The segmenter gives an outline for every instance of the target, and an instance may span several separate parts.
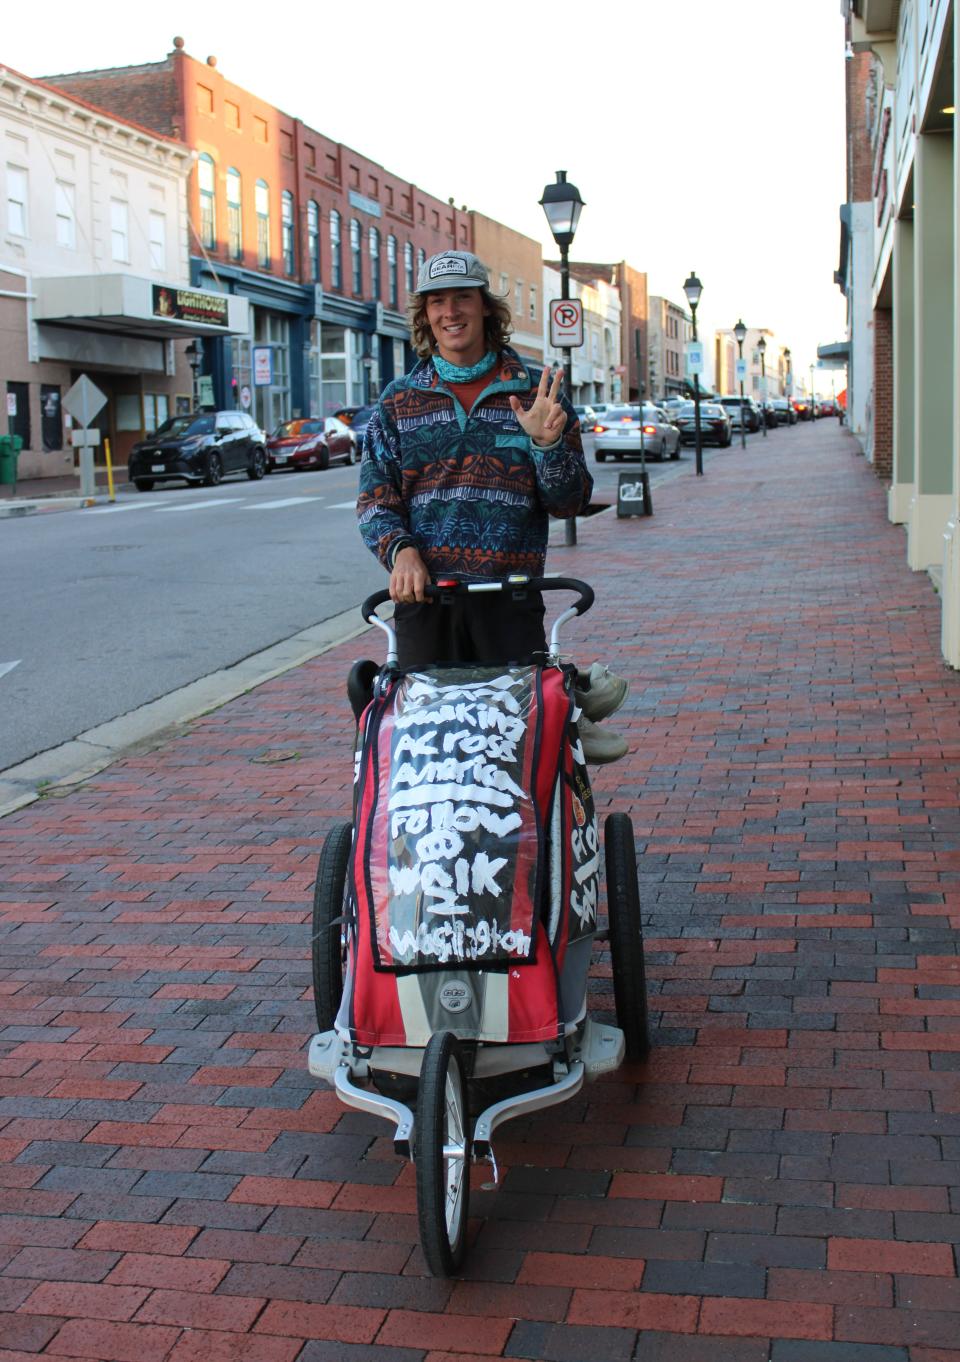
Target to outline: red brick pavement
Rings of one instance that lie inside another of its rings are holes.
[[[0,1358],[93,1359],[109,1362],[461,1362],[497,1356],[555,1362],[960,1362],[960,1292],[956,1259],[960,1174],[960,679],[940,662],[938,605],[928,579],[905,568],[902,531],[885,522],[883,491],[846,434],[825,423],[775,433],[657,489],[653,521],[589,520],[576,550],[554,550],[552,567],[580,571],[598,585],[600,605],[576,634],[577,655],[615,660],[633,683],[620,723],[635,743],[632,757],[597,774],[599,806],[630,810],[637,830],[657,1045],[648,1064],[622,1070],[553,1113],[507,1126],[498,1150],[507,1173],[499,1192],[476,1190],[473,1252],[463,1281],[429,1279],[418,1254],[411,1169],[395,1159],[383,1124],[344,1109],[306,1075],[303,1049],[310,1027],[307,927],[311,879],[325,827],[350,808],[350,725],[342,684],[354,641],[228,705],[161,750],[121,762],[66,797],[46,799],[0,823]],[[610,1016],[609,966],[599,952],[591,1006]]]

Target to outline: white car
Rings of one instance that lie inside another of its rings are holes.
[[[639,457],[643,455],[660,461],[667,457],[675,460],[680,458],[680,431],[669,422],[664,410],[652,404],[644,404],[642,410],[638,405],[608,406],[593,428],[594,450],[597,462],[604,462],[608,455],[621,462],[625,457]]]

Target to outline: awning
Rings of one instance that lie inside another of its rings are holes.
[[[830,369],[839,369],[844,367],[848,364],[850,357],[850,341],[843,341],[819,345],[817,351],[818,361],[821,366]]]
[[[249,301],[245,298],[173,284],[161,283],[131,274],[107,274],[36,278],[33,282],[36,298],[32,318],[39,323],[94,330],[138,338],[164,341],[173,339],[250,333]]]

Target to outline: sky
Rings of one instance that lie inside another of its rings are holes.
[[[266,28],[270,7],[250,0],[169,0],[161,7],[97,0],[81,10],[63,0],[44,0],[41,23],[30,5],[6,5],[0,37],[0,61],[30,75],[163,60],[177,34],[200,61],[213,54],[223,75],[442,199],[452,198],[542,242],[547,259],[557,254],[538,200],[562,168],[586,201],[570,259],[621,260],[649,273],[651,290],[683,304],[683,280],[695,269],[704,286],[698,319],[702,339],[742,318],[748,326],[768,327],[791,349],[798,379],[816,359],[816,345],[845,338],[845,302],[832,277],[839,257],[839,207],[845,198],[844,33],[839,0],[567,0],[497,7],[398,4],[396,0],[323,0],[277,7],[275,29]]]

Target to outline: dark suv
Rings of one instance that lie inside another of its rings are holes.
[[[244,471],[251,480],[262,479],[267,469],[264,434],[248,414],[239,410],[185,414],[173,417],[164,422],[150,438],[133,446],[129,458],[129,478],[140,492],[151,491],[157,481],[184,480],[189,483],[215,487],[227,475]]]

